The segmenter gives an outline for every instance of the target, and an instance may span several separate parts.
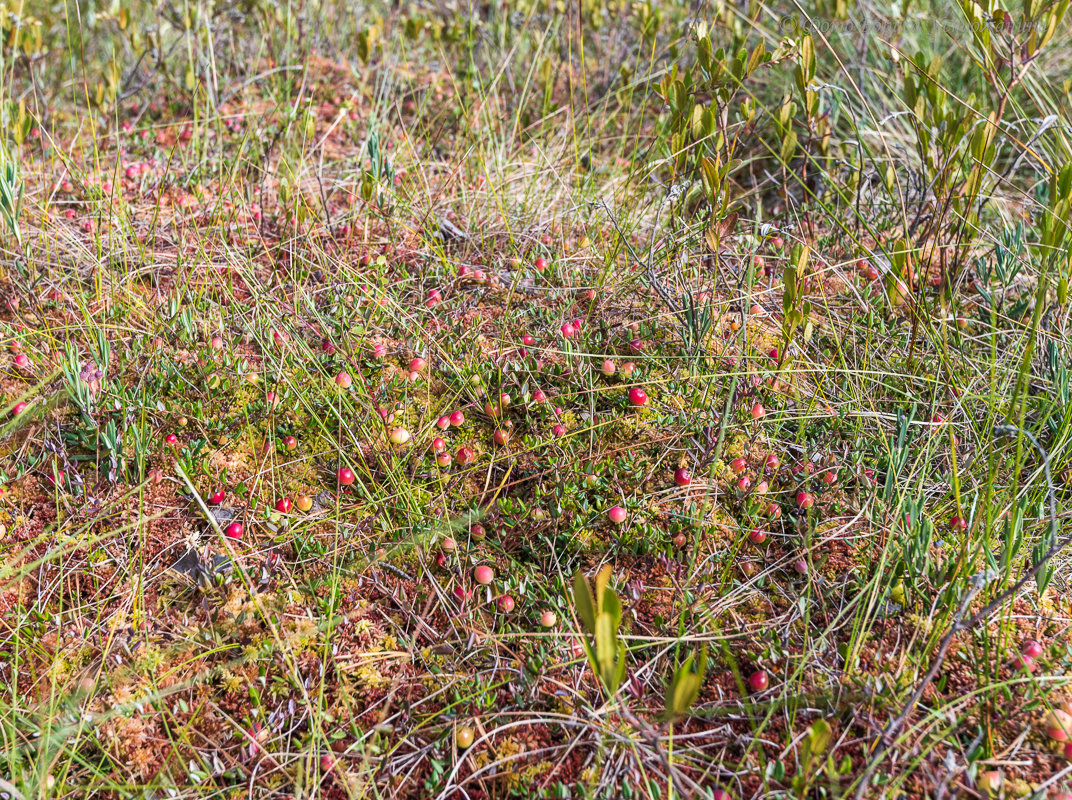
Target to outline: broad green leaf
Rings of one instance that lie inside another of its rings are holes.
[[[625,676],[627,664],[624,651],[620,654],[616,672],[613,677],[613,681],[608,681],[608,687],[611,694],[614,694],[623,681]]]
[[[703,156],[701,160],[701,175],[705,190],[710,197],[713,197],[719,186],[717,165],[709,156]]]
[[[574,577],[574,603],[577,614],[590,634],[595,632],[595,608],[590,588],[582,571],[578,570]]]
[[[617,653],[616,631],[613,620],[608,614],[599,614],[596,619],[595,640],[595,650],[601,673],[609,675],[614,666]]]
[[[611,576],[611,569],[610,565],[604,565],[597,574],[595,580],[595,605],[598,610],[603,610],[603,596]]]
[[[602,607],[600,611],[610,616],[613,621],[615,628],[620,624],[622,613],[621,604],[614,590],[604,589]]]
[[[832,737],[832,731],[830,726],[824,719],[818,719],[810,726],[809,737],[809,742],[810,752],[814,755],[821,755],[828,747]]]
[[[787,165],[794,156],[797,149],[798,139],[796,132],[792,130],[788,130],[783,138],[780,153],[780,159],[782,163]]]

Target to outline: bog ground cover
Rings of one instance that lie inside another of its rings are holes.
[[[0,262],[0,793],[3,797],[810,798],[1064,798],[1072,780],[1068,559],[1072,416],[1068,288],[1072,169],[1067,1],[872,4],[869,0],[809,0],[805,4],[507,0],[501,3],[125,2],[0,5]]]

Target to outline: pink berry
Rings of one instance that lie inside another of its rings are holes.
[[[751,410],[751,415],[753,419],[758,419],[762,418],[765,414],[765,410],[762,404],[756,403]]]
[[[758,670],[750,675],[747,680],[749,690],[754,693],[758,693],[766,690],[769,685],[769,677],[765,670]]]
[[[515,600],[509,595],[501,595],[496,599],[496,604],[500,612],[504,613],[509,613],[513,611],[515,607]]]
[[[337,477],[339,484],[346,486],[353,484],[356,479],[354,472],[349,467],[341,467],[337,473]]]
[[[284,497],[276,502],[275,507],[276,510],[281,513],[289,513],[292,505],[291,497]]]
[[[244,528],[240,522],[233,522],[224,530],[226,537],[233,539],[240,539],[244,532]]]
[[[452,427],[460,427],[465,421],[465,415],[461,410],[457,410],[450,415],[449,422]]]
[[[640,407],[646,405],[648,399],[645,391],[637,386],[630,389],[628,394],[630,402],[635,406]]]
[[[608,512],[608,517],[614,524],[620,524],[625,521],[627,514],[626,510],[620,506],[613,506]]]
[[[1072,715],[1060,708],[1052,708],[1045,714],[1044,724],[1048,737],[1056,742],[1068,742],[1072,733]]]
[[[1042,656],[1045,650],[1042,644],[1036,640],[1026,640],[1021,647],[1021,653],[1029,658],[1036,659]]]
[[[684,468],[678,468],[674,474],[674,481],[679,486],[686,486],[690,484],[692,479],[688,470]]]
[[[796,496],[797,505],[802,509],[810,509],[814,504],[814,497],[808,492],[801,491]]]
[[[475,567],[473,575],[476,582],[485,585],[490,584],[494,579],[495,575],[494,571],[490,566],[484,565]]]
[[[226,496],[226,492],[223,488],[219,488],[212,494],[208,497],[208,503],[212,505],[217,505],[223,502]]]
[[[345,389],[350,387],[353,383],[352,378],[348,372],[344,371],[340,371],[336,376],[335,381],[339,387]]]

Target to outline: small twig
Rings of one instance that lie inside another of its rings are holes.
[[[1051,776],[1036,787],[1035,792],[1033,796],[1046,796],[1044,793],[1046,789],[1058,783],[1072,771],[1072,765],[1068,765]]]

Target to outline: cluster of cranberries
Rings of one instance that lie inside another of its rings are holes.
[[[1036,640],[1030,639],[1024,641],[1021,646],[1019,655],[1014,659],[1013,664],[1017,670],[1025,670],[1031,672],[1035,670],[1036,665],[1035,661],[1044,654],[1045,650],[1041,643]]]
[[[497,579],[494,568],[486,564],[480,564],[472,569],[472,580],[480,586],[489,586]],[[457,544],[453,538],[446,537],[440,541],[440,549],[435,558],[436,565],[441,568],[448,567],[449,555],[457,549]],[[495,606],[499,612],[505,615],[512,613],[517,605],[513,595],[502,593],[495,598]],[[544,610],[540,617],[540,624],[547,629],[557,625],[557,616],[552,610]],[[464,603],[472,597],[472,591],[459,584],[453,591],[454,598],[460,603]],[[473,524],[470,529],[470,534],[474,540],[483,540],[487,534],[482,524]]]

